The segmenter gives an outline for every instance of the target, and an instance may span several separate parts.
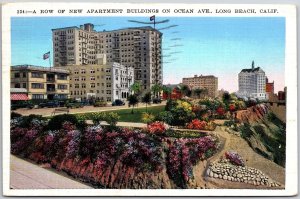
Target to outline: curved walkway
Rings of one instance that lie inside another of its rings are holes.
[[[42,168],[42,167],[32,163],[19,158],[11,154],[10,159],[10,188],[15,189],[93,189],[93,187],[87,185],[57,173],[49,169]]]

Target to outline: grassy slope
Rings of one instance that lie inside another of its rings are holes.
[[[132,109],[131,108],[129,109],[125,109],[113,111],[109,111],[109,112],[113,112],[118,114],[120,117],[119,121],[122,122],[133,122],[142,123],[141,119],[142,117],[142,113],[146,112],[146,108],[134,108],[134,114],[131,113]],[[155,116],[159,114],[160,112],[164,111],[165,107],[164,105],[162,106],[157,106],[151,107],[150,105],[147,109],[149,114],[150,113],[153,114]]]

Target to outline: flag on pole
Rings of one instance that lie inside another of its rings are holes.
[[[150,17],[150,21],[156,20],[155,19],[155,15],[154,15]]]
[[[45,60],[49,58],[50,56],[50,51],[44,54],[43,55],[43,59]]]

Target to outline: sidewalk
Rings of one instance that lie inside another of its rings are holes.
[[[77,181],[59,174],[55,172],[41,167],[19,158],[15,156],[11,155],[10,166],[10,187],[13,189],[92,189],[94,188]]]
[[[102,107],[86,106],[82,108],[80,108],[70,109],[70,114],[83,113],[96,112],[109,111],[113,111],[125,109],[130,109],[127,104],[124,106],[110,106]],[[28,115],[32,114],[36,114],[44,116],[44,117],[51,116],[55,108],[45,108],[33,109],[21,108],[23,109],[18,109],[13,112],[15,112],[25,116]],[[166,105],[166,102],[164,101],[160,104],[151,104],[151,106],[149,107],[162,106]],[[139,103],[138,107],[135,107],[135,109],[144,108],[146,107],[146,105],[142,103]],[[63,114],[65,113],[58,113],[55,115]]]

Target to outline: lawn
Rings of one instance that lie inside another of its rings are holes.
[[[129,109],[125,109],[113,111],[109,111],[109,112],[113,112],[118,114],[120,117],[119,121],[122,122],[131,122],[142,123],[141,119],[142,117],[142,113],[146,112],[146,108],[134,108],[134,114],[131,113],[132,109],[131,108]],[[155,116],[159,114],[160,112],[164,111],[165,107],[164,105],[162,106],[155,106],[151,107],[150,105],[147,109],[149,114],[150,113],[153,114]]]

